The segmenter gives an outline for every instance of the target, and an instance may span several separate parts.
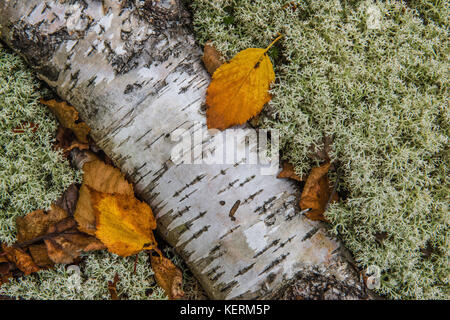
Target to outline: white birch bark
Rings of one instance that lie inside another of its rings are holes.
[[[171,159],[171,151],[175,144],[169,137],[178,128],[194,130],[205,127],[203,104],[210,79],[200,61],[201,51],[186,25],[187,15],[177,1],[106,1],[0,0],[0,30],[2,39],[26,58],[37,74],[80,112],[80,116],[92,129],[91,135],[96,142],[135,185],[138,195],[149,203],[157,216],[158,231],[183,257],[212,299],[264,298],[282,296],[281,290],[300,274],[320,274],[322,282],[338,283],[347,288],[347,298],[361,297],[359,280],[342,256],[339,242],[331,238],[320,223],[310,221],[300,214],[297,206],[299,191],[294,183],[271,175],[262,175],[259,165],[235,165],[175,164]],[[228,214],[238,200],[240,203],[232,219]],[[201,147],[202,141],[192,147]]]

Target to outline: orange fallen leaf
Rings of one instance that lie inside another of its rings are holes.
[[[179,299],[183,297],[185,293],[182,288],[182,273],[172,262],[172,261],[162,256],[161,257],[150,255],[152,268],[155,274],[154,275],[157,282],[159,286],[163,288],[166,294],[171,300],[175,299]]]
[[[283,168],[281,172],[277,175],[277,178],[288,178],[293,179],[299,181],[304,181],[304,179],[298,176],[295,172],[294,167],[291,163],[286,162],[284,163],[283,164]]]
[[[312,209],[305,214],[309,219],[316,220],[327,221],[323,215],[324,212],[328,203],[336,202],[339,199],[336,193],[333,194],[333,190],[330,186],[327,174],[330,167],[330,163],[326,163],[318,167],[313,168],[310,173],[305,184],[300,200],[300,204],[301,210]]]
[[[105,193],[110,193],[134,196],[133,186],[128,182],[122,172],[118,169],[106,164],[98,159],[94,159],[93,161],[86,162],[82,167],[84,172],[83,183],[79,191],[79,196],[74,215],[75,220],[77,221],[79,230],[91,235],[95,235],[96,227],[96,221],[91,202],[91,195],[88,188]]]
[[[126,257],[137,253],[143,250],[152,250],[156,249],[157,244],[152,231],[156,228],[156,222],[151,209],[147,204],[136,199],[133,195],[111,194],[100,192],[90,188],[92,205],[96,219],[96,237],[104,243],[110,252]]]
[[[2,248],[5,255],[8,260],[16,265],[17,268],[22,271],[26,275],[39,271],[40,269],[35,263],[29,254],[25,252],[25,250],[8,246],[6,244],[2,244]]]
[[[73,141],[71,145],[63,150],[65,152],[63,153],[68,153],[75,148],[77,148],[81,150],[88,150],[89,148],[89,144],[77,142],[78,141]]]
[[[40,102],[45,105],[49,107],[55,115],[62,126],[71,130],[75,135],[78,140],[83,143],[88,143],[87,137],[91,129],[83,122],[79,122],[79,115],[77,111],[72,106],[68,105],[65,101],[59,102],[53,99],[48,101],[41,99]]]
[[[207,90],[206,103],[208,107],[207,112],[207,124],[209,129],[214,128],[222,130],[231,126],[244,123],[254,116],[260,113],[264,105],[271,100],[271,96],[269,90],[271,84],[275,79],[275,75],[271,61],[267,54],[267,52],[274,43],[282,37],[278,36],[266,49],[256,48],[251,48],[243,50],[227,63],[220,66],[213,74],[212,81]]]
[[[212,44],[211,41],[207,41],[204,47],[204,51],[203,55],[202,60],[207,70],[210,75],[213,75],[216,70],[224,63],[221,59],[221,55],[217,50]]]
[[[106,164],[100,160],[94,160],[84,164],[83,167],[84,176],[83,177],[83,183],[84,183],[91,188],[97,191],[107,193],[116,193],[126,195],[134,195],[133,187],[126,179],[124,174],[118,169],[110,165]]]

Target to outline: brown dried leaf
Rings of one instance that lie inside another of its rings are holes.
[[[55,263],[64,263],[66,264],[73,263],[75,259],[79,257],[82,252],[105,249],[105,246],[97,239],[95,237],[84,234],[78,231],[76,227],[76,222],[72,218],[68,218],[49,228],[49,233],[58,235],[47,238],[44,240],[47,250],[49,258]]]
[[[9,261],[3,254],[4,253],[0,253],[0,263],[5,263]]]
[[[13,264],[8,261],[4,262],[1,262],[0,265],[0,278],[2,278],[4,276],[9,274],[11,270],[15,269],[14,268],[14,264]]]
[[[63,150],[65,151],[63,152],[68,153],[75,148],[77,148],[81,150],[88,150],[89,148],[89,144],[81,143],[77,141],[75,141],[71,143],[72,144]]]
[[[76,205],[78,198],[78,189],[76,185],[75,184],[71,184],[66,190],[63,194],[55,203],[58,206],[64,210],[69,214],[67,215],[73,215],[74,211],[75,211]]]
[[[33,133],[35,133],[39,127],[39,124],[37,124],[32,122],[24,121],[21,126],[19,126],[13,129],[12,130],[13,133],[24,133],[27,129],[31,129]]]
[[[336,202],[339,198],[335,192],[330,200],[333,191],[330,186],[327,174],[330,167],[330,163],[326,163],[321,166],[313,168],[310,173],[305,184],[300,200],[300,204],[301,210],[305,210],[311,207],[311,210],[305,214],[310,220],[316,220],[327,221],[323,215],[324,212],[328,203]]]
[[[107,193],[114,193],[126,195],[134,195],[133,187],[126,179],[123,173],[118,169],[99,160],[95,160],[85,163],[83,166],[83,170],[84,174],[83,178],[83,182],[91,188],[97,191]]]
[[[75,137],[72,131],[60,125],[59,125],[57,130],[56,137],[55,136],[56,143],[55,148],[57,148],[63,150],[70,146],[73,140],[74,142],[75,138]]]
[[[68,105],[66,101],[59,102],[53,99],[48,101],[41,99],[40,102],[45,105],[49,107],[58,119],[61,125],[66,128],[70,129],[75,135],[78,140],[83,143],[88,143],[88,139],[87,137],[91,129],[83,122],[79,122],[79,115],[77,111],[72,106]]]
[[[2,248],[6,255],[6,258],[11,262],[15,264],[18,269],[22,271],[26,275],[39,271],[40,269],[35,263],[32,259],[31,256],[22,249],[18,248],[10,247],[5,244],[2,244]]]
[[[111,298],[111,300],[120,300],[119,296],[118,298],[117,285],[118,281],[120,280],[118,274],[116,273],[113,281],[108,281],[108,290],[110,294]]]
[[[79,196],[74,216],[75,219],[78,224],[78,229],[81,231],[93,236],[95,235],[96,228],[95,223],[95,215],[93,211],[91,200],[90,192],[86,184],[83,183],[79,191]]]
[[[162,256],[161,257],[150,255],[152,268],[155,274],[155,278],[159,286],[163,288],[166,294],[171,300],[178,299],[184,297],[184,292],[182,288],[182,272],[168,259]]]
[[[213,46],[211,40],[207,41],[204,47],[204,51],[203,55],[202,60],[209,74],[212,75],[215,71],[218,68],[224,63],[221,58],[222,58],[221,54],[217,51],[217,49]]]
[[[304,181],[304,179],[298,176],[295,172],[294,167],[291,163],[286,162],[284,163],[283,164],[283,168],[281,172],[277,175],[277,178],[288,178],[293,179],[299,181]]]
[[[34,262],[41,268],[46,267],[53,265],[53,261],[49,258],[46,246],[45,244],[35,244],[29,246],[29,251]]]
[[[5,283],[7,283],[12,276],[13,276],[11,272],[15,267],[13,263],[7,262],[3,262],[1,263],[0,264],[0,286]]]
[[[322,139],[322,145],[319,147],[312,145],[309,148],[309,157],[314,160],[318,160],[328,162],[330,161],[329,152],[330,154],[332,144],[333,142],[333,137],[331,136],[324,136]]]
[[[47,213],[42,210],[37,210],[32,212],[28,214],[24,217],[19,217],[16,219],[17,229],[17,238],[19,243],[31,240],[42,235],[46,234],[50,226],[60,221],[68,216],[67,212],[56,205],[52,205],[51,209]]]

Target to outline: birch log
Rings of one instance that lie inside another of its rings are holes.
[[[325,288],[323,298],[361,297],[362,287],[358,278],[342,255],[339,242],[331,238],[320,223],[310,221],[300,214],[297,205],[299,192],[294,183],[271,175],[261,175],[260,165],[230,164],[226,165],[176,164],[171,159],[171,151],[176,144],[169,135],[181,127],[191,131],[205,129],[204,106],[205,92],[210,80],[201,62],[201,50],[196,44],[189,28],[189,17],[177,0],[146,1],[116,1],[0,0],[0,25],[1,39],[26,58],[39,77],[55,89],[59,96],[73,105],[91,128],[91,135],[96,142],[135,185],[138,195],[150,204],[157,217],[159,234],[179,252],[212,299],[249,299],[275,297],[283,297],[282,288],[296,280],[298,288],[318,288],[317,283]],[[207,138],[193,144],[191,148],[203,147],[212,140]]]

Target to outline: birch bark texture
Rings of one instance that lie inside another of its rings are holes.
[[[211,298],[216,299],[260,299],[283,296],[281,290],[294,281],[311,288],[311,279],[319,279],[325,293],[328,289],[349,291],[343,296],[335,295],[330,297],[358,298],[363,290],[359,279],[343,256],[340,243],[328,235],[320,223],[310,221],[300,214],[297,203],[299,191],[294,183],[274,176],[261,174],[261,166],[236,163],[219,165],[193,164],[176,164],[171,159],[171,151],[177,143],[170,135],[178,129],[185,129],[192,133],[205,129],[204,100],[210,78],[201,62],[202,52],[196,44],[189,26],[189,15],[177,0],[146,1],[114,1],[0,0],[0,35],[2,40],[22,55],[35,70],[38,76],[56,90],[59,96],[74,106],[91,129],[91,135],[94,140],[135,185],[136,193],[150,204],[157,218],[159,234],[173,246],[186,262]],[[205,136],[190,146],[191,151],[201,149],[211,142],[211,137]]]

